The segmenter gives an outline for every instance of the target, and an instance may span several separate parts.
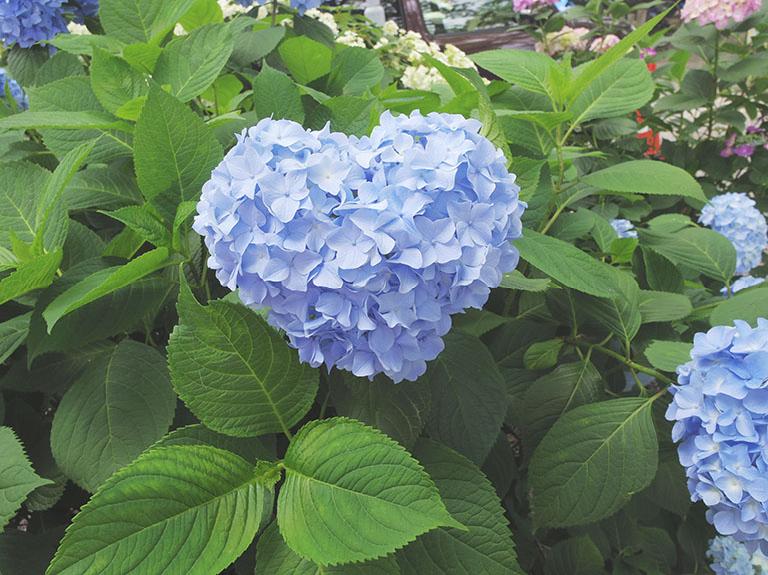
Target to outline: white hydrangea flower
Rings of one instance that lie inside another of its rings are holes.
[[[69,33],[76,35],[90,35],[91,33],[85,25],[79,24],[73,21],[70,21],[67,26]]]
[[[224,18],[230,18],[234,16],[248,12],[249,7],[243,6],[235,3],[230,0],[218,0],[218,4],[222,11]]]
[[[361,47],[365,49],[366,45],[362,37],[355,32],[351,30],[346,30],[335,39],[337,43],[349,46],[356,47]]]
[[[332,14],[315,8],[307,11],[305,15],[319,21],[331,30],[335,36],[339,37],[340,31],[336,22]]]

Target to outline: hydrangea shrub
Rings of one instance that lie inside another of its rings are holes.
[[[468,54],[430,42],[392,22],[379,29],[349,6],[283,1],[273,10],[264,3],[215,0],[115,0],[54,2],[0,0],[3,41],[0,110],[0,572],[55,575],[348,573],[494,575],[759,573],[766,566],[766,403],[768,315],[763,258],[766,207],[760,121],[735,118],[762,110],[761,15],[747,18],[757,32],[690,23],[679,29],[662,11],[642,25],[621,1],[556,12],[549,2],[517,6],[550,37],[550,53],[504,49]]]

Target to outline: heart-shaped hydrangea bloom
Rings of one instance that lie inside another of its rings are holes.
[[[761,263],[764,249],[768,246],[768,224],[765,217],[755,205],[755,201],[743,193],[726,193],[712,198],[702,210],[699,222],[710,227],[731,241],[737,253],[737,261],[736,274],[747,274]]]
[[[28,48],[38,43],[52,38],[59,34],[67,31],[66,22],[63,16],[62,7],[63,0],[0,0],[0,40],[7,47],[17,45],[23,48]]]
[[[673,440],[679,443],[679,460],[686,469],[688,485],[693,501],[703,500],[708,507],[707,517],[721,535],[731,535],[739,541],[746,542],[751,551],[758,546],[768,552],[768,320],[759,318],[756,329],[742,321],[735,321],[735,327],[717,326],[705,333],[696,334],[691,355],[692,361],[678,368],[678,385],[671,388],[674,397],[666,412],[667,419],[675,422],[672,433]]]
[[[204,187],[194,227],[204,237],[211,255],[208,263],[224,286],[238,290],[242,301],[249,306],[270,308],[269,322],[285,331],[302,360],[316,366],[338,367],[368,378],[383,372],[395,381],[416,379],[443,348],[442,336],[451,328],[451,315],[471,307],[480,308],[506,272],[515,268],[519,255],[509,241],[521,235],[521,216],[526,204],[519,201],[515,177],[508,172],[503,154],[479,133],[480,123],[456,115],[434,114],[425,117],[416,112],[409,117],[384,114],[370,137],[358,139],[325,130],[312,132],[291,121],[266,119],[243,133]]]

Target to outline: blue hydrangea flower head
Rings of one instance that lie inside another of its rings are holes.
[[[754,575],[755,571],[752,561],[752,555],[743,544],[730,537],[716,537],[711,542],[707,552],[707,556],[712,562],[710,566],[716,575]]]
[[[359,139],[328,130],[310,131],[291,121],[265,119],[244,132],[204,186],[193,229],[204,236],[210,255],[209,264],[223,285],[237,290],[245,305],[270,308],[269,322],[284,331],[304,362],[347,370],[366,378],[383,372],[395,381],[417,379],[444,347],[442,337],[451,328],[451,315],[485,303],[491,288],[498,286],[503,274],[516,268],[518,253],[509,241],[521,236],[523,203],[519,201],[515,177],[508,172],[503,154],[480,134],[480,122],[446,114],[423,116],[416,111],[410,117],[384,114],[371,136]]]
[[[99,4],[98,0],[70,0],[66,8],[70,12],[71,12],[75,21],[79,23],[83,23],[86,17],[94,17],[98,15]]]
[[[308,10],[318,8],[326,0],[290,0],[291,7],[297,10],[302,15]],[[247,7],[255,4],[262,5],[268,2],[268,0],[235,0],[239,5]]]
[[[613,228],[616,232],[619,238],[638,238],[638,234],[633,225],[629,220],[623,219],[613,219],[610,223]]]
[[[43,41],[48,40],[63,32],[67,31],[66,22],[63,16],[62,6],[63,0],[0,0],[0,40],[7,47],[17,45],[23,48],[28,48]]]
[[[9,92],[11,96],[15,101],[18,108],[23,109],[28,109],[28,98],[19,84],[13,79],[8,76],[6,71],[4,68],[0,68],[0,99],[5,101]]]
[[[748,276],[743,276],[734,281],[730,288],[730,294],[728,288],[725,287],[721,289],[721,294],[727,297],[737,293],[742,290],[762,284],[766,281],[766,278],[758,278],[747,275]]]
[[[761,263],[764,249],[768,246],[768,224],[765,217],[755,206],[755,202],[744,193],[726,193],[712,198],[702,211],[699,222],[711,228],[729,239],[733,244],[737,253],[737,274],[747,274]]]
[[[759,546],[765,551],[768,547],[768,320],[760,318],[755,329],[745,322],[736,320],[734,327],[717,326],[704,333],[695,334],[690,363],[678,367],[678,385],[672,387],[673,400],[666,413],[667,420],[674,421],[672,440],[679,442],[678,451],[680,462],[686,469],[689,490],[693,501],[702,500],[708,506],[707,517],[719,533],[746,543],[751,552]]]

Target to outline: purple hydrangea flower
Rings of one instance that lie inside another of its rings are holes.
[[[66,22],[63,16],[62,7],[63,0],[0,0],[0,40],[7,48],[16,45],[26,48],[50,39],[63,32],[67,31]]]
[[[765,278],[756,278],[748,275],[738,278],[730,287],[730,291],[725,287],[721,289],[721,295],[727,296],[735,294],[742,290],[761,284],[765,282]]]
[[[21,109],[28,109],[28,99],[21,87],[16,81],[8,76],[4,68],[0,68],[0,100],[5,101],[9,92],[15,102],[17,107]]]
[[[610,223],[613,228],[616,232],[619,238],[638,238],[638,234],[636,230],[635,232],[634,225],[629,220],[623,219],[613,219]]]
[[[699,222],[711,228],[724,236],[732,242],[737,252],[737,261],[736,274],[747,274],[761,263],[763,252],[768,244],[768,224],[765,217],[755,206],[755,201],[743,193],[726,193],[712,198],[702,210]]]
[[[675,421],[671,439],[680,443],[678,450],[680,462],[686,469],[689,490],[693,501],[702,500],[708,506],[707,517],[719,533],[748,544],[751,551],[759,546],[768,550],[768,319],[758,319],[756,328],[737,320],[734,327],[717,326],[705,333],[696,333],[690,362],[678,368],[678,385],[672,387],[673,400],[666,413],[667,420]]]
[[[316,366],[338,367],[368,378],[383,372],[395,381],[417,379],[444,347],[442,337],[451,329],[451,315],[485,303],[491,288],[498,286],[504,273],[515,269],[519,254],[509,241],[521,236],[521,216],[526,204],[519,201],[515,177],[508,172],[503,154],[479,133],[481,123],[455,115],[442,114],[393,116],[386,111],[371,136],[360,139],[328,131],[307,131],[294,121],[265,119],[243,133],[204,187],[193,229],[204,236],[211,255],[208,263],[224,286],[238,290],[245,305],[270,308],[269,322],[284,331],[302,360]]]
[[[711,542],[706,556],[712,561],[711,566],[712,571],[717,575],[754,575],[755,571],[752,561],[752,556],[745,546],[741,543],[730,537],[716,537]]]
[[[300,14],[304,14],[308,10],[318,8],[326,0],[290,0],[291,7],[297,10]],[[235,0],[239,5],[247,7],[255,4],[262,5],[268,2],[268,0]]]

